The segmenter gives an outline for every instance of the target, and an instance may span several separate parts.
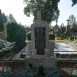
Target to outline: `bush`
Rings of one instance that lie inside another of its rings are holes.
[[[70,40],[74,40],[74,36],[72,36],[74,35],[70,36]]]
[[[16,23],[17,22],[10,22],[12,23],[8,23],[6,24],[7,28],[7,40],[11,42],[15,42],[16,43],[15,46],[15,51],[20,51],[26,44],[25,45],[26,35],[26,31],[25,27],[21,25]]]
[[[7,42],[3,40],[0,40],[0,57],[6,56],[11,53],[14,46],[14,43]]]

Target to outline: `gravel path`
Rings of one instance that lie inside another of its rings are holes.
[[[68,44],[70,47],[76,51],[77,51],[77,44]]]

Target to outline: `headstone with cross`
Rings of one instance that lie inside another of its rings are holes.
[[[41,13],[42,9],[44,6],[44,4],[41,4],[41,0],[37,0],[37,4],[33,5],[32,6],[37,9],[37,20],[41,20],[42,18],[41,17]]]
[[[42,3],[42,0],[36,0],[36,4],[32,4],[31,7],[36,8],[37,11],[37,20],[36,21],[34,21],[34,23],[31,25],[31,47],[30,47],[31,52],[29,53],[29,55],[31,54],[32,55],[32,57],[34,57],[39,55],[46,56],[46,55],[50,55],[51,56],[51,54],[54,55],[53,53],[54,52],[54,48],[53,47],[54,47],[54,44],[53,44],[54,42],[52,41],[52,43],[49,42],[49,24],[42,20],[42,17],[41,17],[41,12],[44,7],[44,4]],[[53,45],[52,47],[50,47],[51,45],[49,45],[49,43]],[[51,52],[51,48],[52,48],[52,52]],[[50,48],[49,47],[50,47]],[[32,49],[31,49],[32,48]],[[51,54],[50,53],[51,53]]]
[[[31,5],[34,9],[35,7],[37,11],[37,20],[35,21],[34,22],[31,26],[31,42],[30,40],[27,44],[27,49],[28,51],[26,57],[30,58],[29,57],[31,58],[30,63],[31,63],[36,67],[37,66],[38,68],[40,64],[41,65],[44,67],[48,68],[52,67],[56,67],[56,61],[54,57],[54,40],[50,40],[49,37],[49,24],[42,20],[41,16],[41,12],[44,7],[44,4],[42,4],[41,0],[37,0],[37,3],[34,5],[35,4]]]

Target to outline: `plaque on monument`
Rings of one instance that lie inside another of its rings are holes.
[[[45,27],[35,27],[35,46],[37,54],[38,55],[44,55],[44,51],[46,46],[45,47],[46,44],[45,43],[46,39],[45,34]]]

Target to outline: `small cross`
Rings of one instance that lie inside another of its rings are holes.
[[[35,8],[37,8],[37,20],[41,20],[41,11],[44,6],[44,4],[41,4],[41,0],[37,0],[37,4],[34,5]]]

